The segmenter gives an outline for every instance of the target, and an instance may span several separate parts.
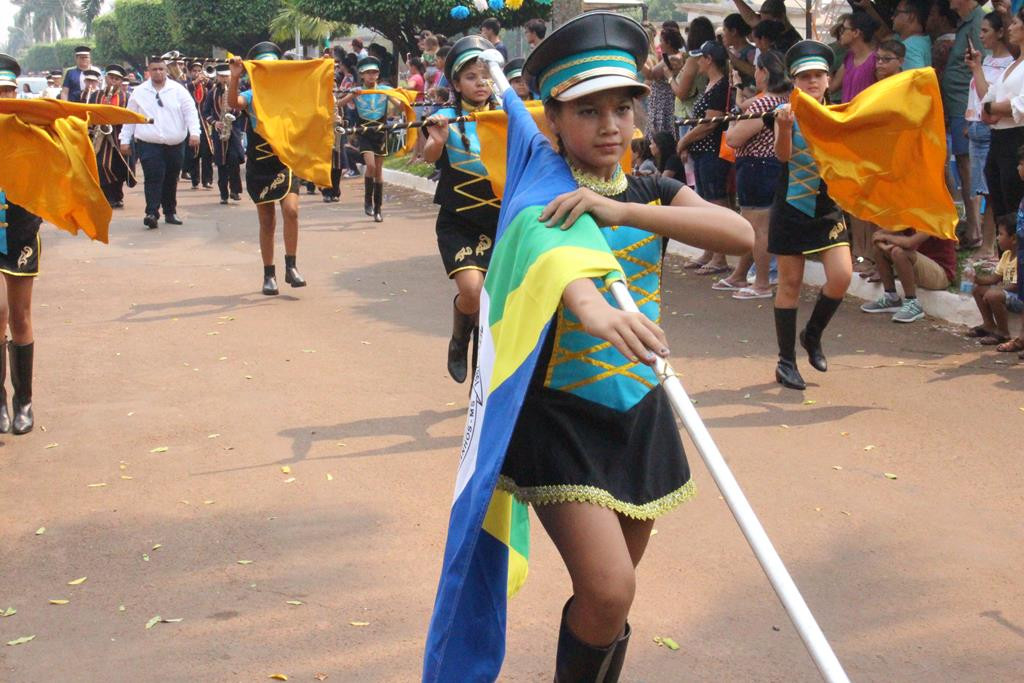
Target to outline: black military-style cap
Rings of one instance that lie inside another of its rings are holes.
[[[0,87],[17,87],[17,78],[21,73],[21,68],[16,59],[6,54],[0,53]]]
[[[215,66],[215,70],[217,75],[230,75],[230,65],[226,62],[217,62]]]
[[[449,82],[453,81],[456,74],[469,62],[487,50],[494,49],[493,44],[479,35],[470,35],[462,38],[454,43],[445,60],[445,76]]]
[[[88,68],[83,70],[83,77],[86,79],[99,80],[101,77],[101,73],[99,69],[93,68]]]
[[[542,100],[554,99],[568,101],[599,91],[623,87],[633,88],[640,94],[648,92],[650,88],[640,81],[639,73],[648,56],[649,44],[647,33],[639,23],[625,16],[606,11],[594,11],[577,16],[561,26],[542,40],[526,60],[524,74],[533,92],[539,92]]]
[[[125,69],[121,65],[117,64],[112,64],[107,66],[105,70],[107,75],[113,75],[122,79],[126,77],[127,73]]]
[[[793,45],[787,52],[785,60],[790,76],[794,76],[805,71],[813,70],[830,71],[834,56],[832,49],[827,45],[821,42],[813,40],[802,40]]]
[[[74,54],[77,58],[77,56],[87,55],[91,55],[91,47],[84,45],[74,47]]]
[[[369,56],[360,59],[357,63],[357,71],[361,73],[374,70],[379,72],[381,68],[380,60],[375,57]]]
[[[525,62],[525,58],[516,58],[511,60],[505,65],[503,70],[506,77],[510,80],[523,76],[523,69]]]
[[[246,57],[247,60],[259,61],[270,60],[280,60],[283,53],[279,46],[272,42],[268,41],[263,41],[253,46],[249,51]]]

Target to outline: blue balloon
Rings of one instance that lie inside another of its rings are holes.
[[[462,5],[457,5],[451,9],[450,16],[454,19],[458,20],[462,20],[467,19],[470,15],[470,9]]]
[[[493,11],[501,11],[504,7],[504,0],[489,0],[488,3],[489,8]]]

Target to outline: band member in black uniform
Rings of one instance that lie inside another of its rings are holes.
[[[335,132],[334,143],[332,149],[331,180],[331,187],[321,188],[324,203],[340,202],[340,182],[345,165],[345,146],[347,136]],[[345,125],[343,113],[344,109],[340,102],[336,102],[335,107],[334,123],[336,127]]]
[[[211,135],[214,162],[217,168],[217,177],[221,204],[226,205],[229,198],[235,201],[240,201],[241,186],[240,166],[244,158],[242,137],[245,132],[245,117],[242,111],[228,106],[228,83],[230,75],[230,68],[227,63],[220,63],[215,66],[216,83],[212,85],[204,101],[203,118]]]
[[[253,101],[256,95],[251,89],[239,94],[239,82],[245,69],[240,57],[232,57],[230,61],[230,76],[227,102],[234,108],[242,109],[248,114],[249,120],[246,166],[246,189],[257,206],[260,229],[260,246],[264,267],[264,280],[262,294],[275,296],[279,293],[274,262],[274,239],[276,224],[275,202],[280,202],[284,229],[286,282],[293,287],[303,287],[307,284],[295,267],[298,236],[299,179],[273,152],[269,144],[256,130],[257,121]],[[280,48],[272,42],[261,42],[254,46],[247,55],[248,60],[279,60],[282,55]],[[259,93],[260,97],[273,97],[274,93]]]
[[[500,202],[495,196],[480,154],[480,145],[475,122],[450,123],[461,116],[493,107],[488,68],[478,57],[493,46],[480,36],[472,35],[458,40],[448,54],[445,64],[445,76],[453,87],[455,103],[440,110],[427,119],[426,133],[429,137],[423,151],[423,159],[429,163],[436,162],[440,171],[434,201],[440,208],[436,224],[438,246],[446,272],[459,289],[453,303],[453,329],[448,349],[447,368],[451,377],[461,384],[469,374],[468,353],[470,342],[477,328],[480,294],[489,264],[497,226]]]
[[[813,368],[821,372],[827,371],[827,361],[821,346],[823,332],[841,303],[853,275],[848,233],[843,213],[833,200],[788,104],[775,111],[775,154],[785,165],[778,184],[770,218],[768,251],[778,256],[779,280],[774,309],[779,356],[776,372],[776,381],[788,388],[803,390],[806,385],[796,366],[795,349],[798,304],[806,257],[812,254],[818,255],[824,267],[826,278],[810,318],[798,337]],[[823,101],[827,93],[833,52],[826,44],[805,39],[791,47],[786,54],[786,63],[795,86],[807,94]]]
[[[213,184],[213,171],[212,132],[206,121],[201,116],[200,120],[202,131],[200,137],[200,144],[197,150],[186,148],[185,168],[188,172],[191,180],[193,189],[197,189],[201,182],[203,189],[211,189]],[[188,79],[186,87],[196,103],[197,112],[202,112],[209,87],[203,68],[202,61],[194,60],[189,63]]]
[[[80,94],[79,102],[86,102],[93,98],[95,93],[100,92],[100,83],[102,75],[98,68],[90,67],[83,70],[83,77],[84,86]]]
[[[93,126],[91,131],[93,143],[96,153],[101,188],[112,208],[123,208],[124,191],[123,186],[127,182],[129,187],[136,186],[136,180],[128,162],[120,151],[119,140],[121,125],[112,126]],[[126,107],[129,99],[122,86],[126,73],[123,67],[117,64],[106,66],[106,83],[103,89],[92,91],[86,99],[85,103]]]
[[[382,211],[383,189],[382,179],[383,159],[388,153],[388,134],[384,131],[369,131],[358,135],[359,149],[365,163],[364,180],[365,185],[364,208],[366,215],[372,215],[377,223],[383,221]],[[343,107],[354,100],[360,124],[375,123],[386,124],[389,106],[389,99],[386,94],[377,93],[371,94],[351,93],[340,99],[339,106]],[[380,61],[375,57],[364,57],[358,61],[357,66],[364,90],[390,90],[390,86],[379,84],[381,65]]]
[[[4,190],[0,187],[0,268],[7,295],[0,299],[0,433],[25,434],[33,429],[32,388],[34,342],[31,309],[33,279],[38,275],[41,242],[38,235],[41,219],[7,200]],[[22,71],[16,60],[5,54],[0,54],[0,98],[17,98],[17,78]],[[5,383],[8,352],[13,391],[12,410],[8,410]],[[9,326],[12,339],[8,343],[6,334]]]

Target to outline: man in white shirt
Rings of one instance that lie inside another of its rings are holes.
[[[150,57],[148,67],[149,79],[133,90],[127,109],[145,114],[153,122],[149,124],[128,124],[123,126],[120,137],[122,154],[127,158],[134,137],[136,155],[142,165],[145,178],[144,186],[146,202],[144,224],[149,230],[158,227],[159,209],[163,208],[165,222],[174,225],[183,224],[176,215],[177,182],[182,169],[185,139],[193,150],[197,150],[200,143],[199,115],[193,98],[184,86],[167,77],[166,63],[162,57]]]

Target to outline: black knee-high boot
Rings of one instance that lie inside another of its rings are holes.
[[[383,220],[382,212],[383,190],[383,182],[375,182],[373,189],[374,217],[375,222],[382,222]]]
[[[373,205],[374,183],[373,179],[370,177],[364,177],[364,213],[369,216],[373,215]]]
[[[806,385],[797,368],[795,359],[797,308],[776,308],[774,309],[776,333],[779,351],[779,358],[776,370],[776,381],[789,388],[800,390],[806,389]]]
[[[805,328],[801,332],[799,337],[801,345],[807,352],[810,364],[818,371],[827,372],[827,360],[821,346],[821,339],[825,329],[841,304],[843,299],[834,299],[827,296],[822,292],[817,299],[815,306]]]
[[[567,622],[567,614],[572,597],[563,609],[558,641],[554,683],[617,683],[620,675],[631,630],[627,623],[624,635],[605,647],[597,647],[581,641],[571,630]]]
[[[34,420],[32,408],[32,388],[34,343],[23,345],[18,345],[11,342],[9,346],[12,385],[14,389],[12,403],[13,416],[12,421],[12,430],[14,434],[19,435],[32,431],[34,424]]]
[[[456,295],[453,305],[453,327],[448,349],[447,368],[450,375],[456,382],[461,383],[465,381],[468,372],[467,363],[468,347],[477,323],[477,315],[468,315],[461,312],[457,307],[456,303],[458,296]]]
[[[12,423],[10,414],[7,403],[7,394],[5,384],[6,380],[7,358],[7,341],[5,337],[0,343],[0,433],[7,433],[11,431]]]
[[[262,289],[262,294],[271,296],[279,294],[279,291],[276,279],[276,269],[275,265],[270,265],[268,266],[264,266],[264,281]]]

